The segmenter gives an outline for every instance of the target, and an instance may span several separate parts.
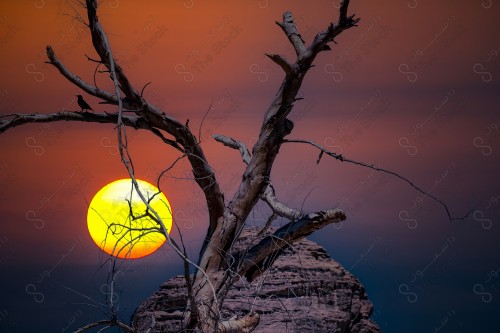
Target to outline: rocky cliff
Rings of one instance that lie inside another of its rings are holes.
[[[223,313],[228,317],[246,314],[252,310],[260,314],[260,323],[254,332],[329,332],[333,333],[356,332],[363,333],[380,332],[379,327],[370,318],[373,308],[361,283],[338,263],[329,257],[325,250],[316,243],[304,238],[286,251],[277,259],[272,267],[252,282],[242,281],[235,285],[224,302]],[[179,332],[186,304],[186,290],[184,277],[177,276],[162,284],[159,290],[138,307],[132,325],[141,332]],[[238,248],[245,248],[250,242],[255,241],[255,230],[246,230],[238,242]]]

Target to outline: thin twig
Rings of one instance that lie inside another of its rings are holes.
[[[143,93],[145,89],[148,85],[152,83],[151,81],[147,83],[146,83],[142,89],[140,95],[141,99],[143,97]]]
[[[410,180],[407,178],[393,171],[378,167],[374,165],[358,161],[352,160],[343,156],[342,154],[337,154],[326,149],[313,141],[300,139],[286,139],[282,142],[287,143],[302,143],[311,145],[317,148],[326,154],[334,158],[343,162],[351,163],[357,165],[377,171],[392,175],[402,180],[408,184],[416,190],[426,196],[430,198],[441,205],[445,210],[448,218],[450,222],[456,220],[464,220],[471,214],[472,210],[471,210],[461,217],[452,217],[447,204],[440,199],[426,191],[422,189]]]
[[[206,118],[210,112],[212,108],[213,102],[214,101],[212,101],[209,106],[208,110],[205,113],[201,121],[199,129],[198,138],[198,144],[202,142],[201,134],[203,125]],[[188,123],[189,122],[185,123],[188,124]]]

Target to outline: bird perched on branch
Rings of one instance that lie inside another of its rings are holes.
[[[77,100],[78,105],[81,107],[83,113],[84,110],[93,110],[83,98],[82,95],[76,95],[78,99]]]

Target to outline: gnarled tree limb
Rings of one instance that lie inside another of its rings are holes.
[[[283,14],[283,18],[282,22],[276,21],[276,24],[281,27],[287,36],[295,51],[298,59],[300,59],[305,56],[306,48],[305,43],[300,34],[295,24],[294,19],[291,13],[288,11]]]
[[[287,75],[292,75],[294,71],[293,66],[293,65],[289,63],[285,57],[278,54],[268,53],[264,54],[270,59],[281,67]]]
[[[110,103],[118,103],[116,96],[114,94],[101,90],[96,87],[89,84],[73,73],[59,60],[51,46],[46,46],[46,52],[49,59],[48,63],[52,65],[57,68],[62,75],[75,85],[83,90],[89,94],[102,99]]]
[[[140,100],[140,94],[135,90],[122,69],[115,61],[112,65],[110,62],[109,55],[110,51],[107,47],[108,44],[106,35],[98,19],[97,12],[96,13],[98,4],[96,0],[86,0],[87,13],[88,17],[88,22],[94,48],[100,57],[101,62],[111,71],[113,66],[113,71],[116,75],[116,78],[120,84],[120,88],[128,98],[134,101]]]
[[[215,140],[231,148],[239,150],[242,156],[244,163],[248,165],[250,161],[251,157],[250,153],[248,149],[244,143],[228,137],[222,135],[216,134],[214,134],[213,137]]]
[[[22,125],[32,123],[49,123],[61,121],[71,121],[97,123],[105,123],[116,124],[118,117],[118,113],[99,113],[89,112],[67,111],[48,114],[12,114],[0,117],[0,134],[12,128]],[[176,142],[165,138],[158,129],[151,126],[143,117],[136,115],[122,115],[123,124],[136,129],[142,129],[151,131],[155,135],[159,137],[163,142],[182,152],[183,152],[183,148]]]
[[[273,186],[269,183],[261,197],[263,201],[265,201],[276,214],[280,216],[288,219],[294,221],[300,219],[304,214],[294,209],[288,207],[284,204],[278,201],[275,196],[275,191]]]
[[[88,112],[65,111],[48,114],[13,114],[1,117],[0,120],[0,134],[11,128],[30,123],[42,123],[62,121],[74,121],[100,123],[116,123],[118,115],[117,113],[100,113]],[[142,117],[135,115],[126,115],[124,118],[124,123],[128,126],[138,129],[144,129],[151,130],[150,126]]]
[[[238,263],[238,276],[245,276],[250,282],[272,265],[277,256],[275,254],[289,246],[295,241],[304,237],[315,231],[320,229],[329,224],[344,221],[347,217],[341,209],[329,209],[327,210],[303,215],[299,220],[290,222],[279,229],[271,235],[266,236],[257,244],[252,247],[243,254],[237,257],[241,258]]]

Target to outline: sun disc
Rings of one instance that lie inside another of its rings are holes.
[[[96,193],[89,206],[87,220],[89,232],[96,245],[108,254],[121,258],[140,258],[155,252],[165,242],[165,238],[158,223],[147,214],[154,215],[142,200],[132,184],[131,179],[121,179],[108,184]],[[172,213],[170,205],[164,194],[153,185],[143,180],[137,180],[140,191],[149,203],[153,210],[157,212],[169,233],[172,225]]]

